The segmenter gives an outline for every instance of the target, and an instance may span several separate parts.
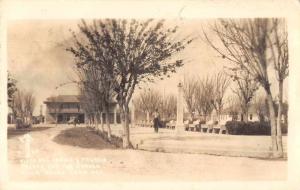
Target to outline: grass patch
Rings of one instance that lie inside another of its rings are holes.
[[[61,133],[54,137],[53,141],[59,144],[73,146],[77,146],[82,148],[101,149],[114,149],[117,147],[116,146],[107,142],[102,138],[91,130],[91,129],[83,127],[75,127],[73,128],[67,129],[62,131]]]

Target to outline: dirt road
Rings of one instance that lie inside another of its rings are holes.
[[[25,134],[9,134],[8,145],[9,166],[10,178],[13,180],[45,180],[92,181],[126,180],[133,181],[166,180],[188,180],[195,181],[218,180],[285,180],[287,175],[287,161],[281,160],[268,160],[240,157],[233,157],[217,156],[198,154],[172,153],[151,152],[136,150],[127,150],[117,149],[107,144],[90,131],[83,130],[81,134],[65,134],[66,138],[72,143],[60,143],[53,140],[57,135],[61,134],[63,130],[71,128],[67,126],[58,126],[56,127],[33,131],[28,133],[32,139],[30,149],[30,157],[25,160],[24,144],[20,142],[20,138]],[[73,142],[74,138],[79,139]]]

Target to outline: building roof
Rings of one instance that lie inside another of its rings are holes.
[[[53,102],[54,104],[54,102],[59,103],[80,103],[80,95],[60,95],[56,96],[52,96],[47,98],[46,101],[44,101],[45,104]],[[117,104],[117,102],[111,101],[110,104]]]
[[[56,102],[65,103],[78,103],[80,102],[79,97],[79,95],[60,95],[56,96],[52,96],[47,98],[45,102],[44,100],[44,103]]]

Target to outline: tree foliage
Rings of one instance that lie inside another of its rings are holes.
[[[12,77],[10,73],[8,73],[7,89],[8,101],[8,106],[11,108],[13,108],[13,97],[16,91],[17,91],[17,87],[16,85],[17,81]]]
[[[130,147],[129,118],[129,104],[136,86],[142,81],[153,81],[155,77],[160,77],[167,76],[171,73],[176,72],[176,68],[183,65],[183,59],[174,59],[173,56],[183,50],[188,44],[192,42],[192,39],[188,37],[181,39],[176,39],[174,34],[177,34],[177,27],[166,27],[163,20],[155,22],[153,19],[143,20],[127,19],[107,19],[103,20],[94,20],[92,24],[88,24],[84,21],[79,25],[80,35],[73,33],[74,44],[68,49],[75,57],[77,67],[93,67],[108,75],[107,80],[111,81],[119,107],[122,112],[122,119],[124,131],[123,147]]]

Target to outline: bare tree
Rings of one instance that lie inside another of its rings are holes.
[[[162,77],[176,71],[176,68],[183,65],[183,60],[177,60],[171,59],[174,55],[183,50],[192,40],[188,38],[177,40],[174,38],[174,34],[177,33],[177,27],[171,28],[164,28],[164,20],[154,23],[152,19],[144,21],[115,19],[95,20],[93,24],[88,26],[85,22],[79,25],[81,33],[86,37],[85,40],[80,40],[74,33],[75,45],[68,49],[74,54],[76,58],[81,60],[78,66],[81,67],[84,65],[92,65],[103,72],[109,74],[113,84],[115,93],[117,94],[116,99],[120,108],[124,132],[123,141],[123,147],[127,148],[131,147],[130,142],[129,115],[129,104],[137,84],[142,81],[152,81],[156,77]]]
[[[227,98],[227,109],[229,114],[232,118],[232,120],[237,120],[240,108],[240,103],[241,102],[237,101],[237,98],[233,96],[231,96]]]
[[[33,113],[35,106],[35,97],[34,97],[32,92],[28,91],[28,92],[22,90],[18,90],[14,96],[13,97],[13,110],[15,110],[16,116],[21,119],[21,125],[26,125],[31,126],[32,124],[32,119]]]
[[[29,91],[24,94],[24,112],[26,116],[26,119],[28,119],[30,124],[32,123],[33,112],[36,105],[36,103],[35,96],[34,96],[32,91]]]
[[[248,113],[251,103],[252,100],[255,95],[255,93],[258,89],[258,85],[256,81],[255,80],[251,78],[250,74],[244,71],[236,71],[232,76],[233,80],[236,84],[236,88],[232,89],[232,90],[237,96],[239,100],[239,103],[241,107],[242,112],[245,117],[244,118],[244,122],[248,122]]]
[[[207,119],[207,115],[208,117],[211,113],[213,109],[213,106],[211,100],[214,93],[214,87],[213,78],[208,76],[205,77],[196,81],[198,81],[197,84],[195,91],[196,100],[195,102],[196,106],[196,110],[197,110],[199,114],[203,114],[204,116],[205,122]]]
[[[177,97],[175,95],[171,94],[163,98],[162,104],[161,104],[162,106],[160,108],[162,114],[163,112],[164,118],[168,120],[175,117],[176,116],[177,108]]]
[[[276,27],[274,23],[277,19],[258,19],[221,19],[211,28],[221,43],[223,47],[218,47],[210,41],[209,37],[204,33],[207,43],[223,58],[228,60],[231,65],[231,68],[242,70],[247,72],[262,86],[265,91],[267,96],[270,118],[271,127],[272,147],[274,157],[282,157],[283,155],[281,139],[279,128],[276,128],[276,118],[274,110],[273,99],[271,89],[271,85],[268,74],[268,66],[271,60],[274,60],[274,56],[270,55],[270,47],[278,45],[273,41],[272,36]]]
[[[288,53],[288,47],[287,34],[286,25],[283,19],[276,19],[272,20],[273,31],[272,35],[268,35],[268,38],[272,54],[271,58],[272,58],[278,83],[279,94],[278,97],[278,102],[277,123],[277,128],[276,130],[277,134],[277,138],[278,148],[280,152],[283,152],[282,147],[283,147],[282,143],[281,124],[282,113],[283,97],[283,83],[286,77],[288,77],[289,72]]]
[[[155,111],[157,109],[161,106],[162,102],[162,96],[159,91],[155,90],[149,90],[151,89],[142,91],[140,95],[135,100],[135,107],[137,110],[146,114],[152,115]]]
[[[213,96],[210,95],[212,99],[211,100],[215,110],[216,110],[218,117],[220,117],[220,115],[222,112],[224,104],[224,98],[226,91],[228,88],[230,84],[230,77],[221,71],[215,75],[214,78],[213,83],[214,81],[214,93],[212,94]]]
[[[197,80],[194,79],[196,78],[188,78],[184,81],[183,92],[184,98],[187,108],[188,111],[192,120],[194,119],[194,113],[196,110],[196,93],[197,85]]]
[[[268,115],[269,115],[268,112],[268,107],[267,103],[266,98],[265,96],[260,96],[256,97],[253,103],[253,105],[256,111],[256,113],[259,117],[259,120],[262,122],[264,122],[267,116],[267,118],[269,118]]]
[[[89,121],[89,125],[95,125],[95,129],[96,127],[96,120],[95,113],[97,112],[96,108],[97,109],[95,102],[94,102],[95,100],[93,96],[93,92],[92,94],[89,89],[85,89],[84,85],[83,87],[80,88],[80,94],[79,98],[80,100],[81,106],[87,116]]]

